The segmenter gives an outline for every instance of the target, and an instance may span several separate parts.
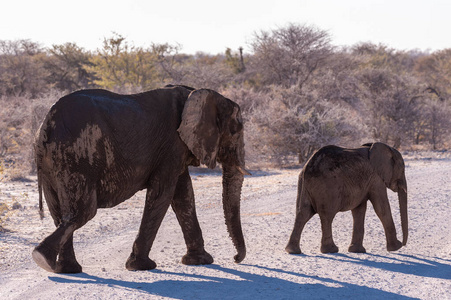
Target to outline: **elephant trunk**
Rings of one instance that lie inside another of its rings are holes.
[[[246,251],[245,243],[242,231],[240,216],[240,201],[242,184],[244,179],[243,173],[238,166],[223,164],[223,205],[225,218],[227,229],[237,251],[237,253],[234,257],[235,262],[238,263],[245,259]]]
[[[400,208],[401,221],[401,225],[403,234],[403,239],[402,244],[406,246],[408,235],[408,223],[407,202],[407,187],[405,179],[404,179],[403,183],[399,184],[398,185],[398,196]]]

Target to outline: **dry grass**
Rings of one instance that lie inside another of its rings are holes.
[[[35,168],[34,166],[32,146],[35,134],[52,103],[54,103],[63,93],[55,91],[51,91],[45,95],[36,98],[32,98],[27,96],[4,96],[0,98],[0,105],[1,109],[0,116],[0,180],[19,180],[25,178],[29,175],[34,173]]]

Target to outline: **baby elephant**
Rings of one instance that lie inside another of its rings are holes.
[[[295,224],[289,241],[285,251],[291,254],[300,254],[300,237],[305,224],[315,213],[319,213],[322,230],[321,253],[334,253],[339,251],[332,238],[332,221],[337,212],[351,210],[354,221],[352,239],[348,251],[362,253],[367,252],[362,244],[364,235],[364,222],[367,205],[367,201],[370,200],[376,213],[383,225],[386,237],[387,251],[396,251],[407,243],[408,229],[407,204],[407,187],[403,157],[398,151],[382,143],[364,144],[361,148],[350,149],[333,146],[326,146],[317,151],[309,160],[304,167],[299,177]],[[398,193],[403,237],[402,243],[396,238],[396,231],[392,217],[386,187]]]

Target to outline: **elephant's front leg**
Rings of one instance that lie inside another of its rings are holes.
[[[396,229],[393,220],[387,194],[385,187],[383,187],[383,192],[376,196],[371,198],[372,203],[375,211],[377,215],[382,222],[386,237],[387,247],[387,251],[395,251],[401,248],[402,244],[397,238],[396,233]]]
[[[365,201],[352,210],[353,222],[353,228],[352,239],[351,244],[348,249],[349,252],[360,253],[366,253],[366,249],[363,247],[364,229],[364,223],[367,206],[367,201]]]
[[[160,184],[160,182],[155,182],[147,189],[146,200],[140,227],[137,237],[134,242],[132,251],[126,263],[126,268],[129,270],[150,270],[156,268],[156,263],[148,257],[150,251],[158,230],[170,204],[174,193],[175,186],[175,182],[167,184]]]
[[[187,248],[187,252],[182,259],[182,263],[189,265],[209,264],[213,263],[213,259],[211,255],[204,250],[204,242],[196,213],[194,195],[191,179],[187,169],[179,178],[177,184],[173,200],[172,201],[172,206],[182,230]]]

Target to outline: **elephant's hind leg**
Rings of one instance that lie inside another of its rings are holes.
[[[322,234],[321,247],[320,251],[323,253],[334,253],[338,252],[338,248],[335,244],[333,240],[332,233],[332,222],[335,215],[327,215],[325,216],[320,214],[320,218],[322,230]]]
[[[194,194],[191,179],[187,169],[179,178],[177,184],[173,200],[171,204],[182,230],[187,248],[187,252],[182,259],[182,263],[188,265],[194,265],[209,264],[213,263],[213,258],[204,248],[204,242],[198,220],[196,215]]]
[[[367,201],[365,201],[357,207],[352,210],[353,222],[353,231],[351,244],[348,249],[349,252],[360,253],[366,253],[366,249],[363,247],[364,229],[364,222],[367,206]]]
[[[36,264],[40,267],[44,269],[49,272],[55,272],[56,270],[56,260],[58,253],[59,252],[55,249],[50,247],[46,244],[42,242],[33,250],[32,255],[32,257]]]
[[[60,251],[60,245],[66,242],[67,238],[72,235],[73,231],[76,229],[76,225],[73,223],[61,223],[57,228],[51,235],[46,238],[33,250],[32,255],[33,260],[42,268],[50,272],[58,273],[59,269],[57,266],[57,257]]]
[[[42,242],[33,250],[32,255],[33,260],[42,268],[50,272],[55,272],[56,265],[56,261],[58,254],[59,250],[59,246],[53,242],[57,239],[53,238],[61,234],[57,233],[58,229],[51,235]],[[45,183],[43,185],[43,190],[49,211],[54,221],[56,227],[58,227],[61,221],[61,212],[58,197],[56,192],[49,184]]]
[[[84,190],[85,192],[77,196],[68,194],[64,188],[59,191],[57,198],[55,191],[49,188],[45,194],[47,200],[52,199],[53,205],[49,205],[49,210],[52,206],[51,212],[56,224],[59,222],[56,230],[49,236],[42,241],[33,251],[32,256],[34,260],[39,266],[48,271],[58,273],[78,273],[82,272],[82,268],[76,260],[73,245],[73,234],[75,230],[83,226],[87,222],[95,216],[97,209],[97,203],[96,192],[87,188],[83,189],[84,185],[80,185],[77,190]]]
[[[300,203],[298,198],[297,205],[297,209],[295,223],[288,243],[285,249],[289,254],[301,254],[302,252],[300,248],[300,239],[302,231],[305,225],[313,216],[315,212],[312,206],[308,203]]]
[[[73,246],[73,234],[71,234],[67,241],[63,246],[60,251],[56,265],[56,273],[81,273],[82,269],[81,265],[77,262]]]

